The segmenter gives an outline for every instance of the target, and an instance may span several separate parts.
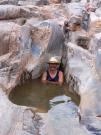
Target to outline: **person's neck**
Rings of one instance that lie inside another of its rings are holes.
[[[58,71],[56,70],[50,70],[48,71],[52,74],[54,74]]]

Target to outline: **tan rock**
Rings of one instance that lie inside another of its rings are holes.
[[[67,44],[68,50],[67,54],[68,56],[66,73],[66,79],[72,89],[76,90],[76,92],[80,95],[81,99],[80,106],[81,122],[84,124],[88,125],[94,129],[97,128],[98,128],[100,131],[101,127],[99,124],[101,121],[99,121],[96,117],[99,113],[99,115],[101,114],[101,110],[99,106],[101,105],[100,103],[101,97],[100,89],[101,85],[101,82],[99,78],[95,69],[94,59],[94,55],[90,54],[88,51],[81,48],[74,44],[69,43]]]
[[[61,2],[60,0],[49,0],[49,3],[53,4],[51,3],[57,4]]]

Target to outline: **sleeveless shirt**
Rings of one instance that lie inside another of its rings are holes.
[[[50,81],[57,82],[59,79],[59,71],[58,69],[56,76],[53,78],[50,76],[49,71],[47,71],[47,80]]]

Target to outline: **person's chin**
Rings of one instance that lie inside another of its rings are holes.
[[[55,69],[51,69],[51,71],[57,71]]]

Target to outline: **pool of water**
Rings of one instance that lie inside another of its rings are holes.
[[[24,84],[20,86],[18,86],[14,89],[12,91],[9,96],[9,99],[14,103],[18,105],[22,105],[27,106],[34,107],[36,108],[38,112],[46,112],[53,106],[51,105],[59,104],[65,102],[71,98],[71,99],[74,103],[78,105],[80,100],[79,96],[78,96],[74,93],[69,92],[67,85],[59,86],[48,84],[44,84],[39,80],[32,80],[34,81],[29,81]]]

